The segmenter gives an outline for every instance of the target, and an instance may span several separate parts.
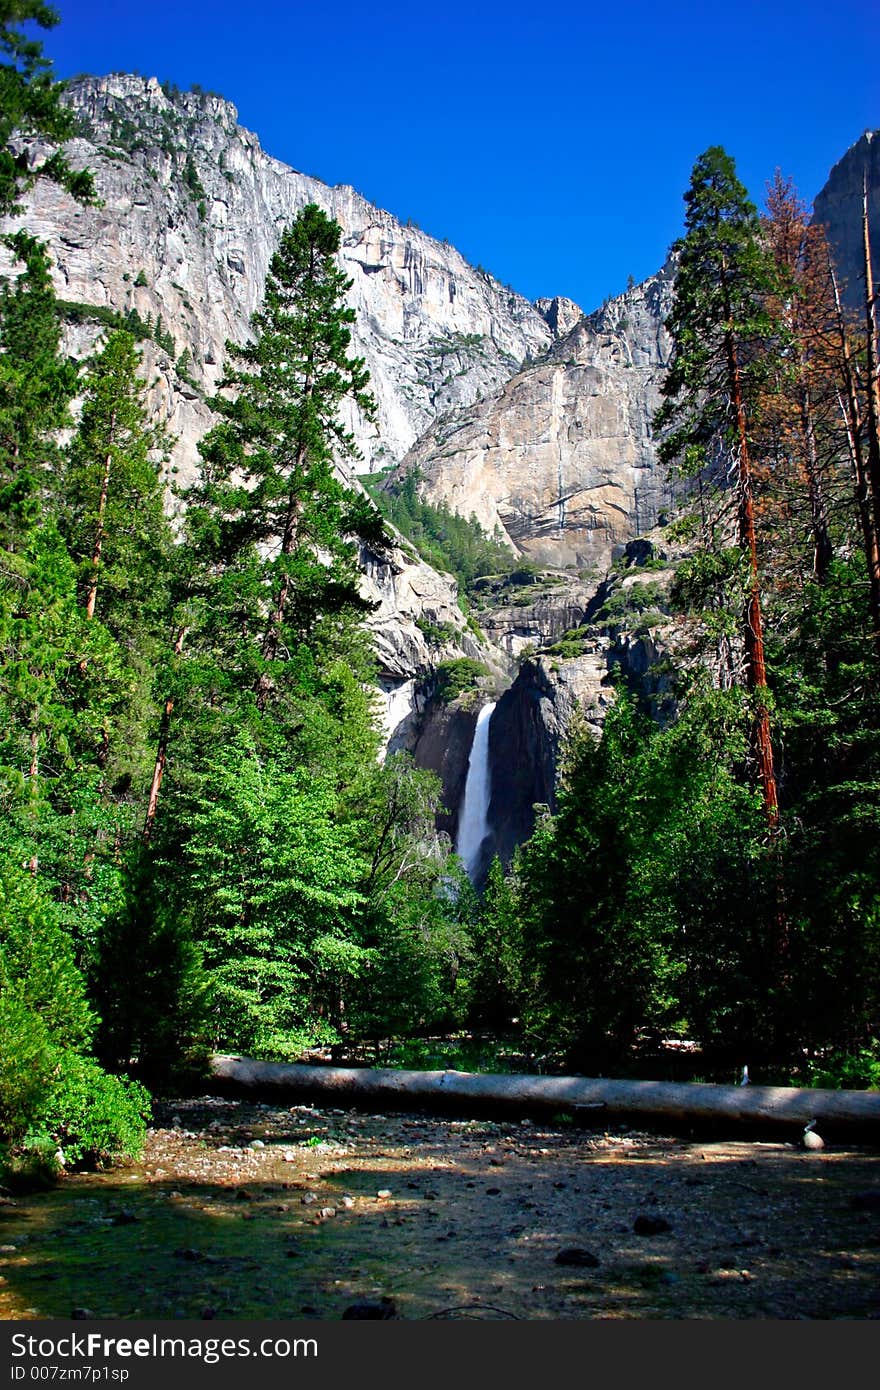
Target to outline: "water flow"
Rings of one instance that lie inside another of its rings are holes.
[[[469,877],[473,879],[478,868],[480,849],[489,829],[487,817],[491,790],[489,762],[489,722],[495,707],[495,702],[484,706],[479,712],[470,754],[464,796],[459,821],[456,850],[465,867]]]

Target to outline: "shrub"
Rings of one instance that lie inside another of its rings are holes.
[[[81,1165],[105,1164],[121,1158],[137,1158],[142,1152],[150,1109],[150,1097],[145,1088],[136,1082],[104,1072],[94,1060],[66,1051],[59,1054],[50,1091],[30,1137],[39,1146],[40,1141],[49,1138],[61,1147],[66,1164]]]
[[[436,699],[441,703],[450,703],[466,691],[475,687],[479,679],[490,674],[488,668],[481,663],[470,658],[461,658],[441,662],[437,668],[437,678]]]
[[[0,994],[0,1136],[15,1142],[23,1137],[32,1121],[48,1088],[56,1055],[46,1024],[25,1002],[20,987],[7,983]]]
[[[827,1053],[821,1058],[810,1062],[807,1069],[808,1085],[812,1087],[835,1089],[880,1089],[880,1039],[872,1038],[869,1044],[851,1051],[837,1050]]]

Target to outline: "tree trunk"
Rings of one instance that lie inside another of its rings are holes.
[[[214,1079],[260,1094],[271,1091],[290,1097],[315,1097],[335,1106],[342,1102],[387,1108],[431,1105],[461,1112],[472,1106],[499,1111],[558,1113],[589,1119],[594,1113],[600,1126],[610,1117],[639,1116],[686,1123],[698,1121],[759,1127],[772,1125],[793,1134],[813,1119],[826,1131],[880,1138],[880,1092],[827,1090],[753,1085],[744,1086],[599,1079],[569,1076],[502,1075],[380,1069],[357,1069],[255,1061],[247,1058],[219,1055],[210,1062]]]
[[[868,207],[867,180],[866,175],[863,184],[863,243],[865,270],[865,296],[867,379],[867,475],[870,494],[875,535],[880,536],[880,381],[878,355],[875,295],[874,291]]]
[[[767,703],[763,693],[767,687],[752,483],[752,473],[745,412],[739,365],[732,334],[729,330],[725,335],[732,403],[735,416],[739,458],[739,543],[749,557],[749,590],[744,629],[748,689],[756,694],[758,705],[754,718],[753,736],[766,817],[771,831],[775,833],[779,822],[778,797]]]
[[[836,276],[829,262],[829,274],[835,305],[836,320],[841,352],[840,362],[846,400],[838,399],[846,433],[854,480],[856,505],[861,528],[869,580],[869,609],[873,640],[880,658],[880,534],[877,530],[870,498],[867,472],[862,445],[861,414],[853,369],[847,332]]]
[[[155,820],[159,794],[166,764],[171,718],[175,702],[169,695],[164,705],[158,740],[157,753],[148,801],[142,838],[145,845],[149,844]],[[178,657],[182,653],[187,627],[180,627],[174,647],[174,655]]]
[[[828,516],[818,459],[810,391],[806,381],[806,374],[802,362],[802,378],[799,403],[806,464],[808,497],[810,508],[813,543],[813,573],[817,583],[824,584],[834,554],[828,530]]]
[[[98,573],[104,538],[104,520],[109,492],[112,461],[112,449],[108,447],[104,464],[92,556],[92,577],[88,594],[86,608],[87,617],[91,620],[94,616],[98,583]],[[116,417],[114,410],[111,414],[109,425],[109,434],[112,441]]]
[[[282,577],[275,599],[272,613],[263,644],[262,654],[265,660],[274,660],[277,654],[286,607],[290,591],[290,576],[286,572]],[[281,554],[288,557],[293,551],[297,534],[297,521],[300,509],[297,496],[291,495],[285,520],[285,527],[282,535]],[[294,476],[298,474],[305,461],[306,451],[304,447],[298,452],[294,466]]]

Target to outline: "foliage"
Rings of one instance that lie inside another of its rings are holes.
[[[634,762],[644,744],[654,737],[647,723],[639,719],[622,696],[608,717],[601,743],[585,728],[573,736],[555,817],[544,815],[521,856],[519,868],[519,905],[523,942],[519,1006],[529,1046],[592,1072],[626,1053],[642,1027],[661,1027],[671,1008],[670,984],[674,969],[670,959],[668,922],[643,923],[629,908],[631,862],[640,828],[632,786]]]
[[[25,532],[38,520],[40,494],[47,470],[59,459],[54,435],[70,423],[69,405],[76,388],[76,367],[60,357],[61,330],[51,281],[49,256],[42,244],[23,231],[6,238],[6,242],[23,269],[12,284],[4,283],[0,292],[0,543],[15,546],[16,536]]]
[[[105,1161],[123,1154],[138,1154],[143,1141],[148,1099],[144,1091],[107,1074],[80,1050],[88,1046],[96,1023],[86,998],[85,982],[76,964],[73,944],[61,924],[60,915],[30,875],[7,863],[0,874],[0,1139],[11,1153],[63,1146],[66,1162]]]
[[[63,86],[53,81],[51,63],[43,54],[41,42],[29,36],[22,26],[32,23],[45,30],[54,27],[58,20],[56,11],[39,0],[4,0],[0,13],[0,51],[6,59],[0,66],[0,214],[7,215],[20,209],[21,198],[39,178],[47,178],[63,187],[80,202],[94,201],[94,186],[90,173],[73,171],[59,148],[38,163],[32,163],[28,152],[10,147],[13,135],[36,136],[58,147],[76,133],[75,117],[59,103]]]
[[[770,309],[768,297],[779,285],[774,261],[761,240],[757,211],[736,176],[733,161],[720,146],[712,146],[697,161],[684,199],[686,234],[675,246],[678,256],[674,306],[666,324],[675,346],[661,390],[665,400],[656,422],[664,432],[657,452],[662,463],[677,464],[682,475],[693,479],[709,468],[723,479],[727,461],[716,452],[720,440],[729,448],[736,445],[738,424],[728,381],[732,352],[749,415],[754,415],[759,392],[775,366],[775,354],[784,344],[783,328]]]
[[[442,704],[450,703],[466,692],[475,688],[479,680],[489,676],[489,670],[484,664],[472,658],[452,658],[438,663],[435,674],[436,683],[435,690],[435,699]]]
[[[490,538],[473,515],[470,519],[460,516],[443,503],[435,505],[420,498],[418,494],[419,472],[413,469],[400,481],[378,485],[374,475],[362,475],[361,479],[384,515],[415,547],[421,557],[435,568],[453,574],[465,593],[470,594],[474,582],[479,576],[512,570],[516,563],[516,557],[507,544],[497,538]]]
[[[818,1088],[835,1089],[867,1089],[880,1090],[880,1039],[871,1038],[866,1045],[851,1053],[839,1049],[830,1051],[815,1059],[811,1059],[807,1067],[807,1084]]]
[[[340,824],[337,801],[329,781],[259,755],[251,739],[243,737],[207,761],[204,788],[194,799],[186,856],[189,917],[195,937],[201,943],[211,982],[211,1046],[291,1060],[308,1044],[335,1040],[339,997],[349,979],[364,969],[367,957],[354,929],[364,904],[358,887],[365,870],[348,825]]]
[[[28,1140],[37,1146],[47,1138],[60,1147],[66,1166],[92,1166],[139,1157],[142,1151],[150,1112],[150,1099],[146,1090],[136,1082],[106,1073],[90,1058],[68,1051],[59,1055],[47,1095],[34,1118]]]

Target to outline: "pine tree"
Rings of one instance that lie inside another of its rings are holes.
[[[94,201],[94,187],[91,175],[84,171],[74,171],[58,148],[40,163],[33,164],[28,150],[11,146],[12,135],[35,136],[58,145],[71,138],[77,129],[74,114],[60,104],[63,85],[53,81],[50,61],[43,54],[41,42],[26,35],[20,26],[32,22],[43,29],[50,29],[58,23],[58,13],[40,0],[3,0],[0,10],[0,51],[10,60],[0,64],[0,216],[17,211],[21,196],[41,177],[58,183],[80,202]]]
[[[662,463],[679,465],[680,474],[694,481],[709,478],[724,485],[732,472],[736,505],[736,545],[746,565],[745,596],[740,628],[745,654],[745,680],[754,698],[753,744],[767,820],[772,831],[778,826],[778,797],[771,736],[755,514],[753,439],[762,390],[773,367],[785,330],[767,309],[768,299],[778,288],[778,279],[772,258],[762,243],[757,212],[736,176],[732,159],[717,145],[697,159],[686,199],[686,234],[676,247],[679,257],[674,306],[666,325],[673,340],[672,360],[662,389],[665,399],[656,423],[665,432],[658,451]]]
[[[78,429],[68,452],[60,496],[71,554],[80,565],[82,601],[89,619],[98,613],[115,634],[130,633],[145,605],[163,611],[162,581],[172,536],[163,508],[164,489],[159,464],[160,452],[168,442],[163,430],[149,423],[144,398],[145,385],[138,375],[139,356],[131,333],[113,332],[91,362],[80,388],[84,398]]]
[[[254,342],[240,346],[228,345],[231,361],[221,387],[235,394],[213,400],[222,420],[203,441],[204,481],[189,497],[192,532],[211,562],[227,571],[238,564],[246,570],[256,563],[264,593],[247,618],[258,703],[264,708],[274,685],[278,655],[307,634],[317,615],[331,607],[365,611],[358,597],[353,534],[368,532],[379,538],[382,525],[368,500],[340,483],[334,471],[334,458],[357,456],[353,437],[340,421],[341,406],[348,401],[371,420],[375,409],[363,360],[348,355],[354,311],[344,306],[344,296],[352,284],[336,266],[341,228],[312,203],[284,233],[269,268],[263,309],[253,317]]]
[[[370,419],[375,412],[363,360],[348,355],[354,313],[343,304],[350,283],[337,267],[340,226],[310,204],[284,233],[268,270],[264,307],[253,317],[253,342],[228,346],[230,362],[213,407],[221,419],[200,444],[203,463],[200,481],[182,494],[187,504],[187,615],[176,627],[175,689],[167,696],[144,835],[150,840],[168,753],[174,702],[185,697],[202,721],[213,721],[214,733],[267,717],[266,737],[276,723],[298,733],[302,755],[312,757],[329,739],[327,719],[347,721],[349,740],[363,752],[376,735],[356,705],[371,662],[368,639],[359,624],[369,606],[360,596],[355,537],[382,544],[382,522],[368,498],[339,482],[334,460],[357,454],[352,436],[339,419],[343,405],[354,406]],[[194,686],[186,697],[187,667]],[[292,733],[284,741],[293,750]]]
[[[15,547],[39,521],[48,482],[60,462],[55,434],[70,423],[69,407],[78,383],[75,365],[60,355],[61,326],[51,280],[49,258],[44,245],[23,231],[6,239],[23,270],[11,284],[5,284],[0,293],[0,544]]]

